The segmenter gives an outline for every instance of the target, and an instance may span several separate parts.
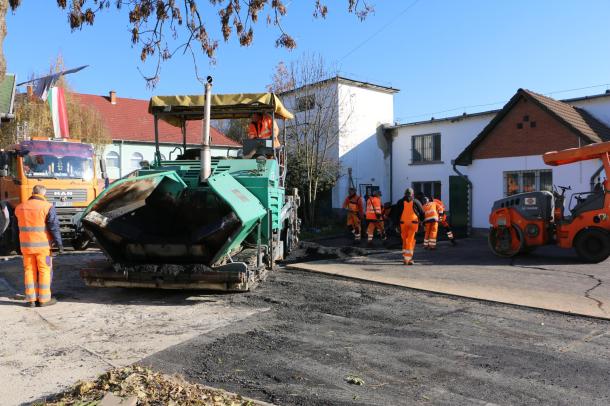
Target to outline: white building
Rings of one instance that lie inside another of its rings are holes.
[[[390,126],[385,132],[392,141],[392,163],[389,175],[392,186],[392,201],[399,200],[406,187],[411,187],[429,196],[440,197],[449,207],[455,227],[485,229],[489,227],[488,218],[493,202],[508,195],[524,191],[547,190],[553,185],[571,185],[574,193],[590,191],[592,177],[602,163],[592,161],[557,167],[546,166],[542,160],[542,154],[548,151],[580,146],[590,143],[610,140],[610,93],[561,101],[520,89],[503,109],[440,119]]]
[[[331,155],[340,162],[341,168],[340,177],[332,192],[332,208],[340,208],[349,188],[349,178],[348,171],[351,167],[353,183],[364,195],[367,186],[379,187],[384,197],[389,198],[389,149],[382,128],[393,120],[393,96],[398,90],[393,88],[336,76],[309,86],[303,86],[280,95],[286,107],[295,114],[295,121],[286,124],[300,127],[308,126],[309,122],[321,120],[328,123],[333,132],[338,134],[330,151]]]
[[[117,97],[115,92],[111,91],[108,96],[103,96],[84,94],[74,94],[82,104],[93,108],[98,111],[113,143],[106,146],[103,153],[106,163],[109,179],[114,180],[126,175],[136,169],[140,169],[140,162],[146,160],[153,163],[155,150],[154,137],[154,123],[153,116],[148,113],[148,100],[121,98]],[[181,130],[160,120],[159,125],[160,152],[162,159],[175,159],[183,150]],[[241,145],[212,127],[211,130],[212,156],[236,156]],[[187,148],[195,148],[201,145],[202,133],[202,125],[200,121],[188,122],[187,129]]]

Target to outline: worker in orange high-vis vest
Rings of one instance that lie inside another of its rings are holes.
[[[347,226],[350,230],[354,237],[354,241],[360,241],[361,237],[361,220],[364,214],[362,199],[356,192],[356,188],[350,187],[349,190],[349,194],[344,201],[343,208],[347,210]]]
[[[426,197],[424,197],[423,205],[424,213],[424,225],[425,229],[424,244],[424,249],[436,250],[436,248],[438,229],[438,225],[439,217],[437,204]]]
[[[424,211],[420,202],[414,198],[414,192],[412,188],[407,188],[404,193],[404,197],[399,200],[395,205],[391,213],[393,221],[400,226],[400,232],[402,240],[402,251],[404,264],[409,265],[415,264],[413,260],[416,241],[415,236],[418,230],[420,221],[424,219]]]
[[[279,127],[271,115],[255,113],[251,117],[251,121],[248,126],[247,131],[247,135],[249,139],[269,139],[273,136],[273,148],[280,148],[280,143],[278,138],[279,134]]]
[[[386,240],[382,211],[381,194],[380,190],[376,190],[371,197],[367,200],[366,207],[366,219],[368,224],[367,229],[367,233],[368,243],[371,244],[373,239],[375,230],[377,230],[382,239],[382,240]]]
[[[15,209],[19,234],[20,247],[23,255],[25,293],[27,306],[32,307],[38,306],[43,307],[55,304],[56,300],[51,295],[52,268],[51,247],[51,242],[55,243],[60,253],[63,253],[63,248],[58,219],[53,205],[45,199],[46,188],[42,185],[36,185],[33,189],[33,194],[28,200],[18,205]]]
[[[437,205],[439,217],[439,223],[444,229],[448,238],[452,245],[457,245],[456,241],[449,223],[447,214],[445,206],[443,202],[439,199],[432,199]]]

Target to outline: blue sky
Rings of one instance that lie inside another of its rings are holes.
[[[283,22],[284,28],[296,38],[299,47],[292,51],[275,48],[276,28],[267,27],[263,17],[256,27],[254,44],[248,48],[240,47],[234,37],[229,43],[220,42],[216,65],[210,65],[205,57],[199,58],[199,70],[202,75],[212,74],[215,81],[214,91],[220,93],[264,91],[278,62],[298,59],[304,53],[319,53],[330,66],[337,67],[343,75],[356,79],[388,85],[401,89],[395,98],[395,120],[405,122],[498,108],[522,87],[559,98],[601,93],[610,87],[610,0],[504,0],[420,0],[415,3],[411,0],[369,0],[376,12],[363,22],[346,12],[347,0],[328,1],[330,10],[326,20],[314,19],[312,15],[314,0],[287,0],[289,12]],[[140,64],[138,49],[131,46],[126,13],[113,10],[99,16],[94,26],[71,33],[65,12],[57,8],[55,1],[25,0],[16,13],[7,17],[8,35],[4,43],[9,71],[24,79],[35,73],[46,71],[59,53],[69,68],[89,63],[90,68],[69,77],[74,90],[85,93],[104,94],[113,89],[122,97],[148,98],[154,94],[196,93],[201,91],[201,85],[196,81],[191,56],[177,57],[164,64],[160,82],[154,90],[148,89],[138,69],[149,71],[153,66]],[[211,22],[208,32],[220,40],[219,24],[214,10],[205,6]]]

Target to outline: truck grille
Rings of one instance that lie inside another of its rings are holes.
[[[70,203],[83,202],[87,201],[87,189],[48,189],[45,196],[49,202],[56,203],[56,206],[65,205],[70,205]]]

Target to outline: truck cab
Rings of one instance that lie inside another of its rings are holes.
[[[0,200],[5,218],[0,224],[0,251],[9,252],[17,247],[17,238],[13,213],[16,206],[30,197],[34,185],[41,184],[47,188],[46,199],[55,206],[60,224],[61,233],[65,244],[71,243],[76,248],[82,249],[85,240],[81,236],[79,224],[79,215],[100,192],[95,164],[95,157],[92,145],[83,143],[74,139],[53,139],[36,137],[18,142],[0,152]]]

